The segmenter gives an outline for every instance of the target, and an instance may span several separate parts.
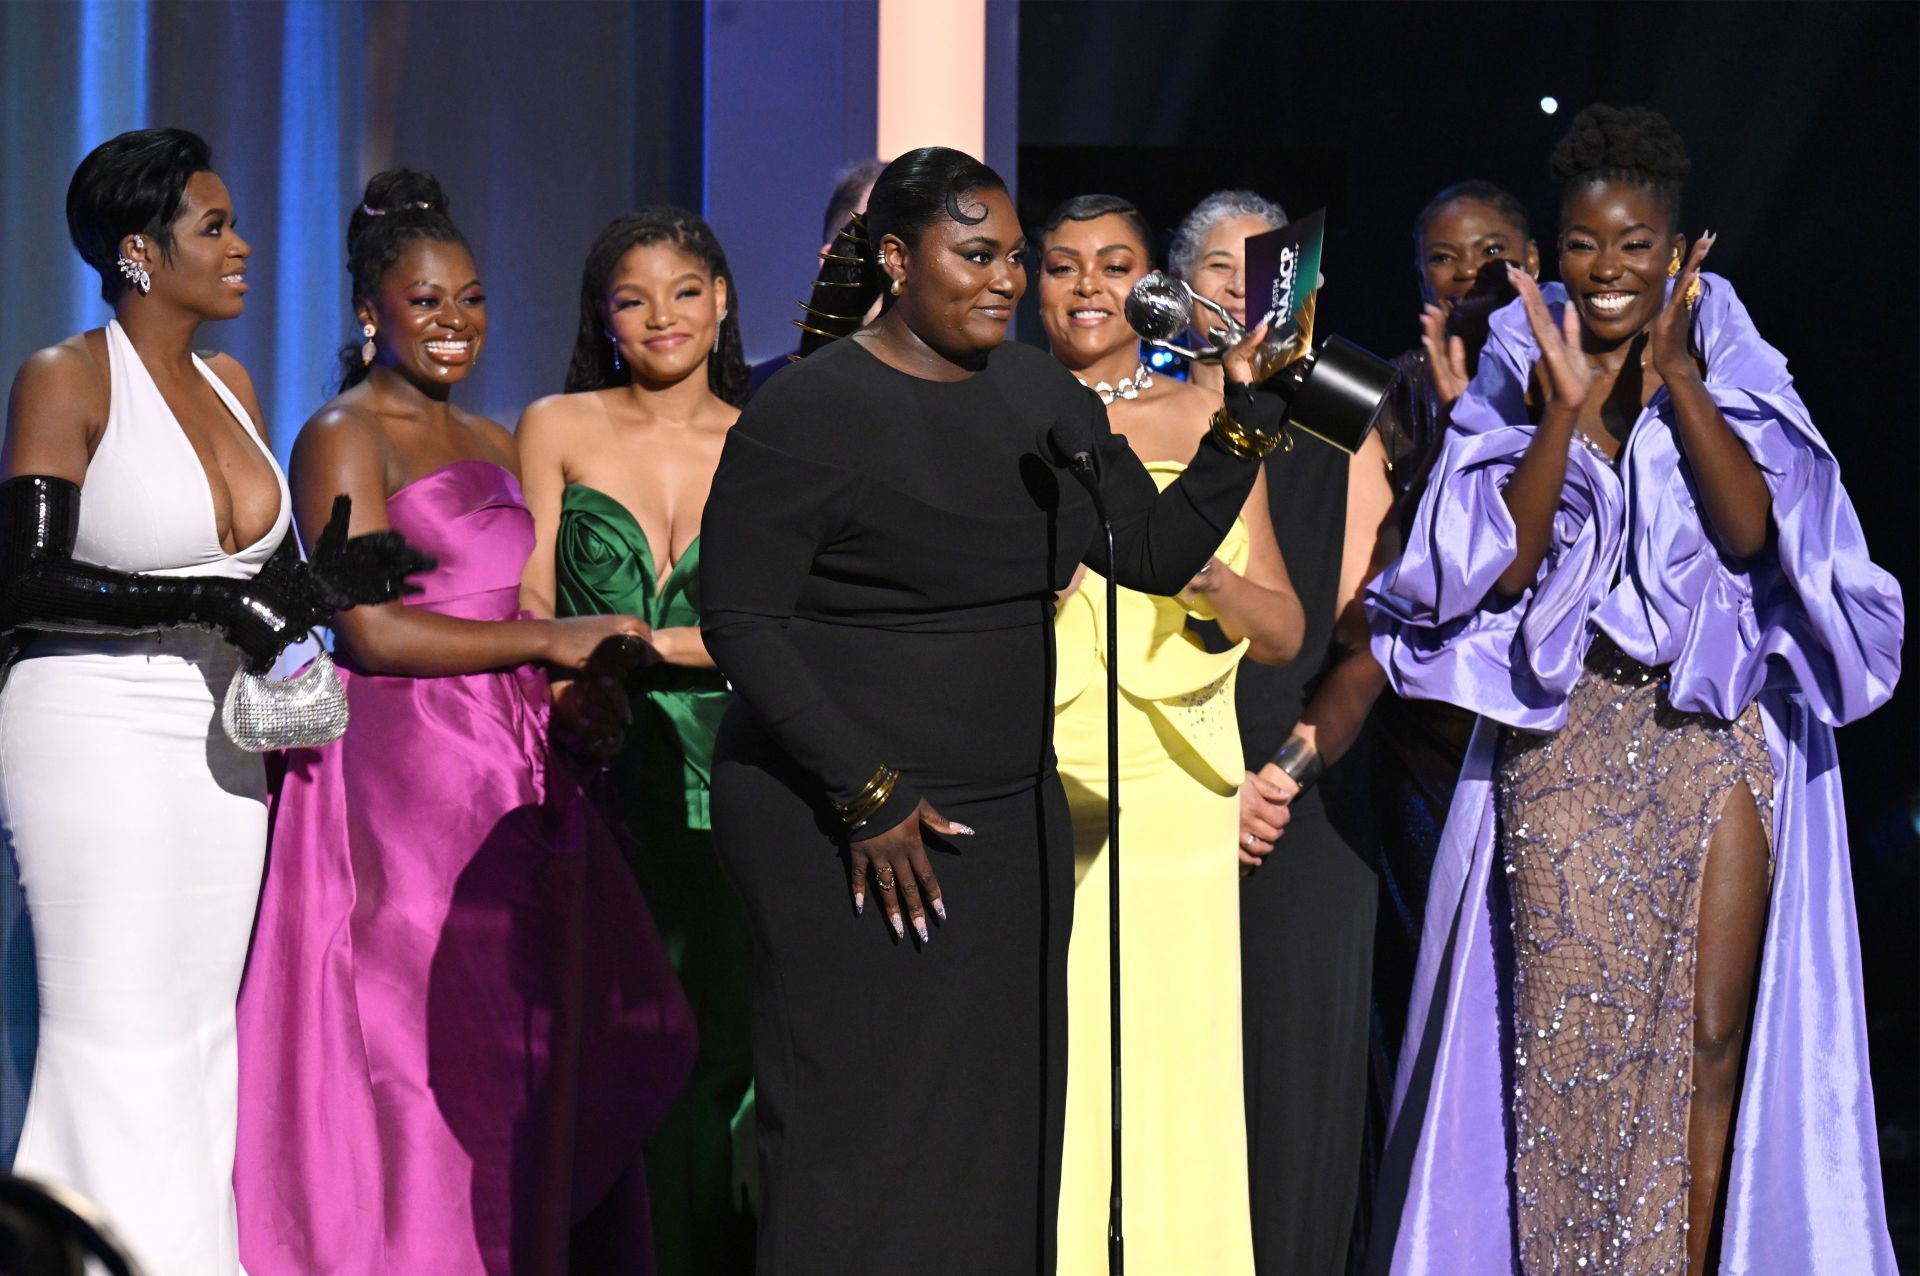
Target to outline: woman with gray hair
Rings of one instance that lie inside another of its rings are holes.
[[[1298,658],[1284,667],[1242,663],[1236,705],[1247,769],[1240,795],[1242,1031],[1255,1268],[1264,1276],[1335,1276],[1344,1271],[1361,1175],[1374,922],[1377,896],[1365,747],[1354,747],[1336,768],[1322,767],[1318,749],[1337,757],[1350,741],[1329,739],[1301,721],[1310,696],[1348,652],[1366,647],[1360,592],[1377,567],[1379,536],[1393,505],[1386,454],[1376,434],[1352,457],[1304,431],[1265,473],[1271,522],[1307,623]],[[1245,240],[1286,223],[1280,206],[1252,192],[1228,190],[1206,196],[1183,220],[1171,245],[1171,266],[1181,278],[1243,322],[1262,316],[1246,314]],[[1218,364],[1198,364],[1191,379],[1202,387],[1220,385]]]
[[[1208,195],[1187,214],[1176,231],[1169,250],[1169,263],[1173,273],[1192,287],[1196,293],[1224,307],[1240,324],[1246,325],[1245,239],[1285,226],[1289,220],[1280,205],[1248,190],[1221,190]],[[1188,378],[1195,384],[1219,394],[1222,389],[1223,375],[1218,361],[1193,364]],[[1203,344],[1209,341],[1204,326],[1212,313],[1201,307],[1196,314],[1196,335]]]

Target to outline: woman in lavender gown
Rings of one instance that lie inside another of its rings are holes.
[[[470,253],[433,178],[400,170],[375,176],[348,229],[349,265],[366,343],[340,394],[303,427],[291,463],[297,523],[305,536],[339,490],[352,495],[355,528],[393,526],[439,560],[416,598],[340,618],[339,654],[353,719],[341,741],[291,753],[276,807],[266,884],[239,1009],[240,1113],[236,1175],[241,1257],[251,1276],[391,1276],[652,1271],[640,1149],[692,1065],[691,1016],[635,885],[567,759],[549,750],[547,668],[590,671],[573,685],[584,695],[613,675],[618,646],[644,646],[645,625],[629,615],[532,620],[518,608],[519,577],[534,542],[533,520],[520,494],[514,438],[497,424],[452,407],[449,391],[471,371],[487,333],[484,294]],[[580,713],[582,730],[609,749],[604,716]]]
[[[1904,607],[1895,582],[1868,559],[1857,517],[1779,354],[1762,340],[1727,280],[1699,271],[1713,237],[1686,246],[1677,213],[1685,150],[1665,119],[1647,110],[1592,107],[1553,153],[1563,195],[1559,289],[1512,272],[1521,300],[1500,310],[1440,455],[1403,559],[1372,588],[1374,650],[1400,694],[1448,700],[1482,713],[1434,870],[1384,1169],[1371,1262],[1395,1273],[1627,1271],[1892,1272],[1875,1137],[1834,728],[1883,704],[1897,677]]]

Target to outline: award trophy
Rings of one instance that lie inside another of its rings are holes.
[[[1253,354],[1255,380],[1288,402],[1287,422],[1348,453],[1356,452],[1375,420],[1397,373],[1392,365],[1342,337],[1329,336],[1317,351],[1313,344],[1323,212],[1247,240],[1248,297],[1267,301],[1268,335]],[[1193,360],[1219,359],[1249,331],[1216,303],[1195,293],[1186,283],[1155,270],[1136,282],[1124,306],[1128,324],[1149,344]],[[1183,346],[1178,339],[1196,326],[1196,306],[1212,313],[1204,319],[1209,346]],[[1301,286],[1306,277],[1316,281],[1313,287]]]

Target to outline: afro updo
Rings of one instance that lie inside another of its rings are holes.
[[[1643,107],[1618,108],[1595,103],[1576,115],[1568,132],[1554,147],[1550,162],[1552,175],[1563,186],[1563,201],[1577,189],[1594,182],[1629,181],[1658,196],[1667,212],[1673,229],[1679,229],[1682,185],[1692,169],[1683,141],[1663,114]]]

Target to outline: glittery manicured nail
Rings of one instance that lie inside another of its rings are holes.
[[[918,916],[913,919],[914,928],[922,944],[928,943],[930,938],[928,926],[923,916]]]
[[[947,919],[947,916],[943,901],[936,897],[932,902],[932,907],[939,920],[944,923]]]
[[[974,835],[975,831],[972,827],[962,824],[952,822],[951,826],[955,834],[959,835],[970,836]]]
[[[897,938],[904,938],[904,928],[900,914],[896,913],[889,913],[889,920]]]
[[[853,894],[856,916],[862,915],[864,906],[864,891],[857,891]]]

